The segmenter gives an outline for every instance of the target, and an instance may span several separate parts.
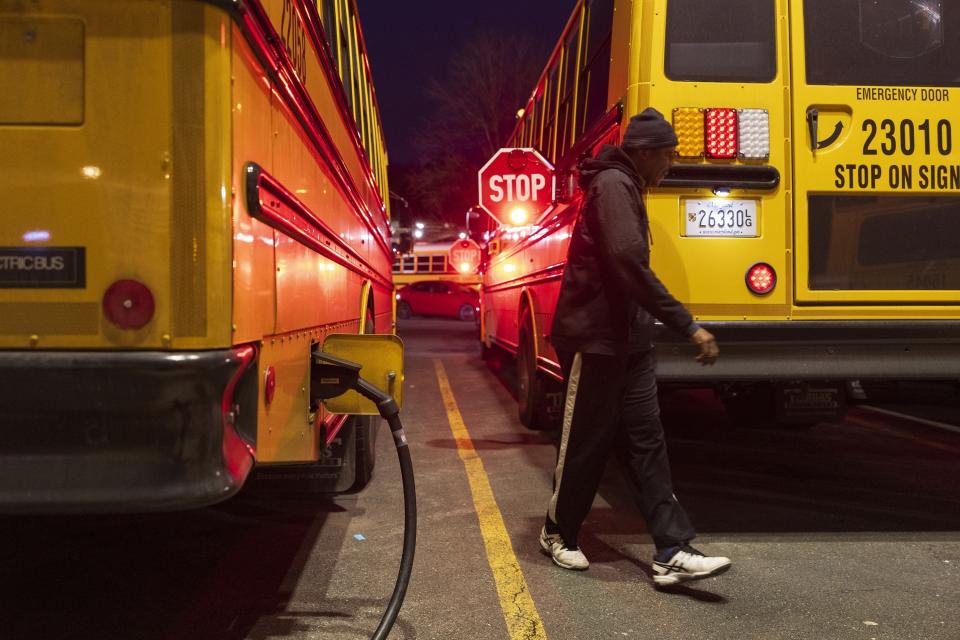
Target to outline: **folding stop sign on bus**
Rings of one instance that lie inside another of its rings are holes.
[[[533,148],[505,148],[500,150],[478,171],[479,187],[479,205],[505,226],[521,226],[533,223],[553,207],[555,188],[554,167]]]
[[[448,252],[448,257],[450,262],[456,270],[462,273],[470,273],[475,272],[479,266],[482,256],[481,247],[474,241],[468,238],[455,241],[451,246]]]

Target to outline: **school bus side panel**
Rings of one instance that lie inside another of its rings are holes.
[[[517,250],[516,244],[506,244],[501,235],[501,247],[502,253],[491,260],[484,278],[489,287],[484,289],[483,298],[484,325],[487,336],[495,338],[497,343],[515,351],[519,341],[519,311],[521,284],[516,280],[522,275],[523,259],[522,252]]]
[[[5,47],[20,47],[2,59],[6,95],[34,94],[34,103],[60,105],[33,122],[31,114],[3,112],[0,140],[5,148],[18,150],[0,159],[8,216],[0,229],[0,247],[64,247],[82,256],[81,278],[66,288],[4,288],[0,294],[0,346],[52,348],[185,348],[223,346],[229,343],[229,315],[213,312],[224,299],[219,289],[229,278],[229,245],[220,241],[226,222],[225,169],[220,149],[226,123],[226,84],[204,85],[204,73],[220,73],[227,51],[220,43],[221,13],[211,7],[193,2],[127,2],[119,13],[115,3],[66,1],[44,3],[42,16],[35,5],[7,0],[0,3]],[[140,330],[119,331],[102,316],[101,299],[108,286],[120,279],[136,279],[150,288],[156,305],[152,320]],[[58,42],[62,82],[44,86],[41,73],[23,65],[49,48],[49,42]],[[189,96],[205,106],[199,111],[183,97]]]
[[[276,237],[273,229],[250,216],[246,201],[245,165],[249,162],[255,162],[269,172],[273,170],[271,99],[271,82],[254,56],[242,33],[235,26],[232,32],[234,51],[232,63],[233,91],[233,224],[234,234],[233,251],[233,307],[234,343],[255,342],[275,332],[275,275],[274,256]]]

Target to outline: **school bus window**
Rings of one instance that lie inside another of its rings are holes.
[[[881,3],[854,3],[829,0],[804,0],[804,9],[807,83],[820,85],[907,86],[941,87],[960,86],[960,77],[956,62],[960,57],[960,11],[944,11],[941,0],[887,0]]]
[[[549,74],[549,79],[547,95],[544,105],[544,116],[543,151],[551,160],[555,160],[555,143],[556,121],[557,98],[559,86],[559,64],[554,64]]]
[[[351,111],[354,116],[355,123],[360,121],[357,117],[358,103],[360,97],[357,90],[357,66],[355,62],[356,48],[356,44],[354,28],[354,18],[353,13],[349,7],[345,10],[344,17],[344,29],[346,33],[346,38],[348,43],[347,58],[344,63],[350,70],[350,80],[347,89],[351,96]]]
[[[680,81],[731,82],[769,82],[776,76],[775,19],[775,1],[771,0],[670,0],[667,9],[665,60],[665,73],[670,79]]]
[[[586,55],[591,61],[596,60],[596,55],[608,42],[612,31],[614,8],[614,0],[594,0],[588,3]],[[605,58],[600,64],[609,69],[609,46]]]
[[[369,149],[371,112],[369,100],[369,87],[366,75],[366,67],[364,60],[363,50],[359,48],[358,42],[357,62],[358,68],[358,87],[362,98],[360,111],[362,120],[360,128],[365,149]]]
[[[601,118],[606,113],[608,98],[608,68],[611,49],[610,39],[607,38],[595,55],[586,74],[587,81],[583,85],[585,90],[584,105],[584,123],[582,131],[586,131],[590,126]]]
[[[372,155],[374,136],[374,122],[375,112],[368,84],[367,86],[366,97],[367,124],[365,129],[366,139],[366,144],[368,155]]]
[[[365,76],[364,69],[363,58],[359,50],[357,60],[358,64],[359,90],[362,97],[360,112],[359,125],[363,147],[369,153],[370,146],[370,118],[371,112],[369,104],[368,87]]]
[[[338,57],[337,54],[338,50],[337,33],[336,8],[333,0],[322,0],[322,21],[329,48],[331,52],[334,66],[339,71]]]
[[[531,108],[531,112],[528,117],[529,123],[528,122],[529,132],[528,136],[529,142],[529,146],[538,149],[540,148],[540,141],[539,126],[541,106],[539,100],[536,100]]]
[[[960,245],[955,240],[960,234],[960,197],[839,196],[811,196],[809,200],[810,252],[809,285],[812,290],[960,290]]]
[[[608,76],[611,51],[611,38],[613,19],[613,0],[599,0],[589,4],[586,20],[586,29],[585,48],[581,56],[582,71],[578,85],[577,112],[577,135],[582,134],[606,112],[607,102]]]
[[[860,12],[860,39],[863,44],[886,56],[894,58],[912,58],[929,52],[943,45],[943,33],[942,8],[940,0],[912,0],[908,3],[902,0],[892,2],[888,1],[883,3],[861,3]]]
[[[531,133],[532,139],[531,143],[533,147],[539,150],[543,150],[542,137],[543,105],[542,100],[543,92],[538,90],[536,99],[533,108],[532,119],[533,129]]]
[[[346,95],[347,103],[352,112],[353,106],[352,81],[352,66],[350,63],[350,41],[348,35],[347,17],[341,2],[337,31],[338,35],[339,52],[338,54],[340,75],[343,88]]]
[[[562,156],[570,146],[572,138],[571,131],[571,125],[577,73],[579,34],[579,29],[574,28],[569,36],[564,50],[563,85],[561,91],[561,103],[559,108],[558,125],[558,140],[557,157]]]
[[[349,15],[348,24],[349,34],[351,42],[351,63],[353,68],[352,73],[353,92],[354,98],[353,107],[354,119],[358,126],[358,130],[362,132],[362,125],[363,95],[361,86],[363,78],[363,72],[361,62],[359,46],[357,39],[355,24],[355,17],[351,9]]]

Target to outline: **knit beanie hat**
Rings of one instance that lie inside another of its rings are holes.
[[[635,149],[639,148],[654,149],[679,145],[673,128],[656,109],[649,107],[639,114],[632,116],[627,127],[621,146],[626,149]]]

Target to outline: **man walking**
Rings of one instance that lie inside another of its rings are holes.
[[[660,182],[672,164],[677,140],[673,128],[656,109],[648,108],[630,120],[620,147],[605,145],[595,158],[582,164],[580,181],[584,192],[582,212],[573,232],[550,338],[558,354],[567,382],[562,435],[551,500],[539,541],[542,548],[560,568],[586,570],[590,564],[577,545],[578,532],[590,508],[611,449],[616,444],[624,463],[625,475],[657,548],[653,565],[655,585],[665,586],[718,574],[731,567],[729,558],[706,556],[688,544],[696,535],[687,515],[673,493],[671,475],[659,412],[652,339],[654,318],[691,340],[700,350],[696,358],[702,365],[712,365],[720,353],[713,336],[695,323],[686,308],[672,296],[649,267],[649,223],[641,191]]]

